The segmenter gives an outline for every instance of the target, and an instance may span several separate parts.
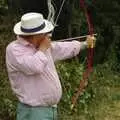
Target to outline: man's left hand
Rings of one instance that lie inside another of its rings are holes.
[[[95,46],[96,41],[96,37],[88,35],[87,40],[86,38],[87,47],[90,48],[94,48]]]

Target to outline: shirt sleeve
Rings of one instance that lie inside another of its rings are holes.
[[[6,52],[7,58],[6,56],[8,62],[10,65],[11,66],[17,70],[25,73],[26,74],[30,74],[28,75],[42,73],[44,71],[46,64],[47,66],[48,61],[46,56],[43,52],[39,51],[38,50],[35,54],[31,55],[30,55],[21,49],[17,49],[13,48],[15,49],[10,50],[12,49],[7,49]]]
[[[71,42],[53,42],[52,45],[52,54],[54,61],[61,60],[62,60],[76,56],[78,53],[79,55],[80,50],[87,48],[86,47],[86,42],[73,41]]]

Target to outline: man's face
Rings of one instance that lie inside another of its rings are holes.
[[[39,47],[42,41],[46,39],[50,39],[50,37],[48,33],[44,33],[46,34],[41,34],[35,35],[33,36],[33,40],[37,48]]]

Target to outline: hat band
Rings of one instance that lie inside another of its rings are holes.
[[[45,27],[45,21],[43,24],[38,27],[30,29],[23,28],[21,25],[21,31],[27,33],[37,32],[41,30]]]

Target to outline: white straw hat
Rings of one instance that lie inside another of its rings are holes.
[[[21,17],[21,21],[17,23],[14,27],[14,33],[18,35],[33,35],[37,34],[46,33],[51,31],[55,28],[54,27],[51,22],[43,18],[43,15],[39,13],[27,13],[25,14]]]

